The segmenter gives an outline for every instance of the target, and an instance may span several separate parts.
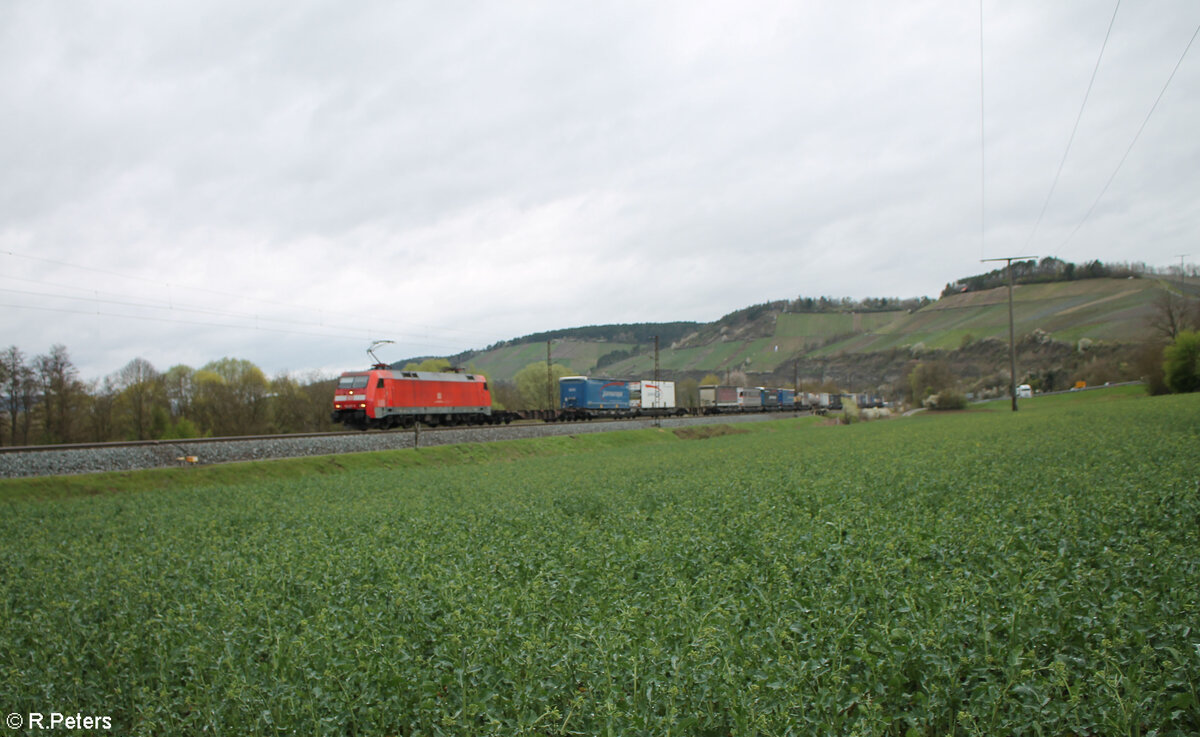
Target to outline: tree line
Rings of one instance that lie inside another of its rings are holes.
[[[244,359],[224,358],[210,362],[197,369],[179,364],[161,372],[141,357],[99,380],[83,381],[65,346],[56,343],[46,354],[29,357],[15,345],[0,354],[0,446],[181,438],[299,432],[331,431],[330,404],[336,379],[313,374],[299,379],[283,372],[269,379],[259,367]]]
[[[603,341],[619,343],[643,343],[652,342],[657,335],[664,344],[669,344],[684,337],[703,325],[693,321],[679,321],[663,323],[633,323],[594,325],[560,329],[529,334],[521,337],[496,342],[486,347],[482,352],[494,350],[504,347],[533,343],[543,343],[549,340],[571,339],[585,341]],[[465,361],[477,352],[468,351],[450,358],[459,362]]]
[[[816,298],[800,296],[788,303],[784,311],[790,313],[863,313],[876,312],[915,311],[931,303],[928,297],[905,298],[887,297],[868,297],[858,300],[847,297],[837,299],[825,296]]]
[[[1102,278],[1124,278],[1150,276],[1196,276],[1196,266],[1158,268],[1139,262],[1114,262],[1106,263],[1096,260],[1077,264],[1052,257],[1047,257],[1039,260],[1012,261],[1013,283],[1021,284],[1050,283]],[[965,292],[981,291],[1006,286],[1008,282],[1007,267],[1002,267],[983,274],[966,277],[947,285],[942,292],[942,297]]]

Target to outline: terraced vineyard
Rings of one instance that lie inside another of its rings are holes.
[[[348,472],[289,481],[4,503],[0,523],[0,704],[13,713],[62,711],[112,715],[115,733],[467,735],[1038,734],[1195,734],[1200,728],[1200,500],[1195,450],[1200,446],[1200,397],[1026,402],[1018,415],[1000,411],[834,427],[775,422],[736,434],[663,439],[588,452],[499,462]]]
[[[869,312],[769,313],[756,328],[743,332],[748,326],[734,322],[697,325],[696,334],[677,345],[665,342],[660,355],[660,369],[678,374],[720,373],[729,369],[771,373],[797,359],[826,359],[846,354],[871,356],[920,345],[927,349],[954,350],[967,343],[991,338],[1008,342],[1008,293],[1006,287],[975,292],[949,295],[915,311]],[[1017,338],[1039,331],[1050,339],[1073,345],[1082,339],[1112,344],[1136,344],[1145,339],[1149,322],[1155,318],[1165,283],[1153,278],[1134,279],[1088,279],[1080,281],[1017,285],[1013,293],[1015,326]],[[652,344],[596,343],[580,338],[566,338],[554,344],[554,359],[581,374],[601,373],[615,377],[648,376],[654,367]],[[487,373],[494,380],[506,380],[529,363],[545,359],[544,342],[503,346],[465,356],[462,362]],[[611,351],[628,351],[632,355],[595,370],[598,358]],[[1195,296],[1198,286],[1193,282],[1184,288]]]

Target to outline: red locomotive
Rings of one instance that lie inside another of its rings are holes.
[[[357,429],[411,427],[418,421],[430,426],[472,424],[494,424],[512,420],[507,413],[493,413],[490,391],[485,377],[473,374],[402,371],[388,370],[377,365],[373,370],[342,373],[335,391],[332,421]]]

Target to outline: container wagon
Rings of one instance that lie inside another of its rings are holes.
[[[777,411],[780,407],[778,390],[770,389],[763,387],[758,387],[761,397],[761,405],[764,411]]]
[[[676,407],[675,383],[670,381],[649,381],[643,380],[629,382],[630,394],[630,406],[640,414],[649,415],[682,414],[682,410]]]
[[[585,419],[602,416],[617,417],[633,416],[634,412],[630,399],[630,382],[604,378],[591,378],[584,376],[571,376],[560,378],[560,414],[562,419]]]
[[[741,405],[739,401],[740,387],[725,385],[701,385],[699,389],[699,397],[701,412],[705,414],[714,414],[739,411]]]
[[[758,387],[738,387],[739,399],[739,406],[745,411],[761,411],[763,407],[763,390]]]
[[[791,410],[796,408],[796,391],[789,389],[778,389],[776,392],[776,403],[783,411]]]

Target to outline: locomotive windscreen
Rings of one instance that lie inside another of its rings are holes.
[[[339,389],[357,389],[366,388],[369,376],[365,375],[359,375],[357,376],[344,376],[339,379],[338,386]]]

